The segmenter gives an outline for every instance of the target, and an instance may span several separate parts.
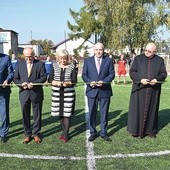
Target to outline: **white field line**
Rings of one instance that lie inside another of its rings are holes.
[[[122,154],[108,155],[103,155],[99,156],[101,155],[96,155],[95,158],[97,159],[112,158],[131,158],[142,157],[146,157],[157,156],[168,155],[170,154],[170,150],[164,150],[166,151],[161,151],[155,152],[145,153],[131,154]]]
[[[87,101],[87,97],[85,95],[85,114],[86,118],[85,116],[86,124],[86,140],[87,156],[86,155],[87,162],[87,166],[88,170],[95,170],[96,168],[96,164],[94,156],[95,155],[94,150],[94,146],[93,142],[89,142],[88,139],[90,135],[90,133],[89,128],[87,122],[89,121],[87,121],[89,117],[88,111],[89,112]],[[84,86],[85,88],[84,89],[87,87],[85,86]]]
[[[14,158],[27,159],[35,159],[50,160],[84,160],[87,158],[83,157],[76,157],[72,156],[68,157],[62,156],[50,156],[34,155],[30,155],[16,154],[0,153],[0,157],[10,157]]]
[[[1,153],[0,152],[0,157],[16,158],[25,159],[33,159],[50,160],[87,160],[87,158],[85,157],[76,157],[72,156],[68,157],[60,156],[50,156],[34,155],[29,155],[17,154]],[[112,158],[110,159],[115,158],[113,159],[120,158],[131,158],[144,157],[148,157],[159,156],[168,155],[170,154],[170,150],[166,150],[164,151],[154,152],[146,153],[130,154],[123,154],[107,155],[99,155],[93,156],[93,159],[99,159]]]

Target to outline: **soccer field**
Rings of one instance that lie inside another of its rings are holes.
[[[170,165],[170,106],[170,78],[169,76],[162,86],[162,92],[160,104],[159,119],[159,132],[156,139],[147,137],[140,139],[131,137],[128,132],[127,134],[126,128],[129,100],[132,85],[130,82],[126,85],[113,85],[113,94],[109,111],[109,118],[108,135],[112,138],[112,142],[106,142],[99,137],[93,142],[88,142],[87,137],[88,139],[89,132],[86,128],[86,109],[84,91],[84,87],[81,82],[83,80],[79,80],[80,84],[77,85],[76,90],[76,104],[75,113],[72,118],[70,133],[70,140],[68,143],[64,143],[58,139],[61,131],[60,124],[57,117],[52,117],[50,114],[51,100],[51,86],[44,86],[44,90],[45,98],[43,106],[42,125],[42,133],[43,141],[39,144],[35,144],[33,140],[28,144],[21,144],[24,138],[20,105],[18,98],[18,87],[12,87],[12,91],[10,103],[10,119],[11,123],[7,143],[0,143],[0,170],[11,170],[15,169],[20,170],[80,170],[92,169],[103,170],[131,170],[135,169],[140,170],[150,169],[159,170],[164,170],[169,169]],[[100,130],[99,121],[99,117],[98,115],[97,129]]]

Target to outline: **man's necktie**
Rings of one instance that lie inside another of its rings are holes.
[[[99,74],[100,70],[100,58],[97,58],[97,61],[96,66],[98,74]]]
[[[27,67],[28,77],[30,77],[32,66],[32,64],[31,63],[27,63]]]

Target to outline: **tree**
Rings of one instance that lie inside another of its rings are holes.
[[[11,50],[10,48],[8,53],[11,58],[13,53],[13,52],[12,48]]]
[[[42,46],[44,50],[44,52],[46,55],[50,55],[51,53],[51,49],[49,49],[53,46],[53,42],[50,40],[44,39],[46,40],[32,40],[31,39],[30,44],[34,45],[38,44]]]
[[[67,20],[67,24],[69,28],[72,32],[69,36],[71,39],[75,38],[79,38],[81,37],[85,39],[85,41],[89,39],[90,38],[92,34],[96,34],[100,32],[101,30],[101,26],[99,22],[95,19],[95,12],[91,10],[92,11],[88,11],[86,6],[82,8],[81,7],[80,12],[76,12],[70,9],[69,8],[70,12],[71,16],[72,16],[77,24],[78,25],[73,25],[68,21]]]
[[[72,24],[68,22],[68,26],[72,32],[69,36],[73,38],[82,36],[85,39],[90,37],[94,34],[98,36],[98,41],[104,42],[104,45],[112,51],[117,50],[123,49],[127,46],[129,47],[131,52],[135,48],[139,48],[142,50],[144,45],[149,41],[154,41],[158,40],[157,29],[161,26],[170,24],[170,18],[168,21],[169,11],[167,7],[168,2],[164,0],[115,0],[117,1],[109,0],[84,0],[85,6],[81,8],[79,12],[75,12],[70,10],[71,15],[75,21],[76,25],[72,25]]]

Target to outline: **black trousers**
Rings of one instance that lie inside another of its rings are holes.
[[[41,125],[42,109],[42,105],[43,101],[35,102],[36,101],[31,101],[30,98],[25,102],[21,101],[20,104],[21,102],[22,115],[23,119],[22,119],[24,130],[25,136],[32,136],[30,135],[36,136],[40,134],[41,129]],[[32,103],[33,119],[33,127],[31,127],[31,105]]]

